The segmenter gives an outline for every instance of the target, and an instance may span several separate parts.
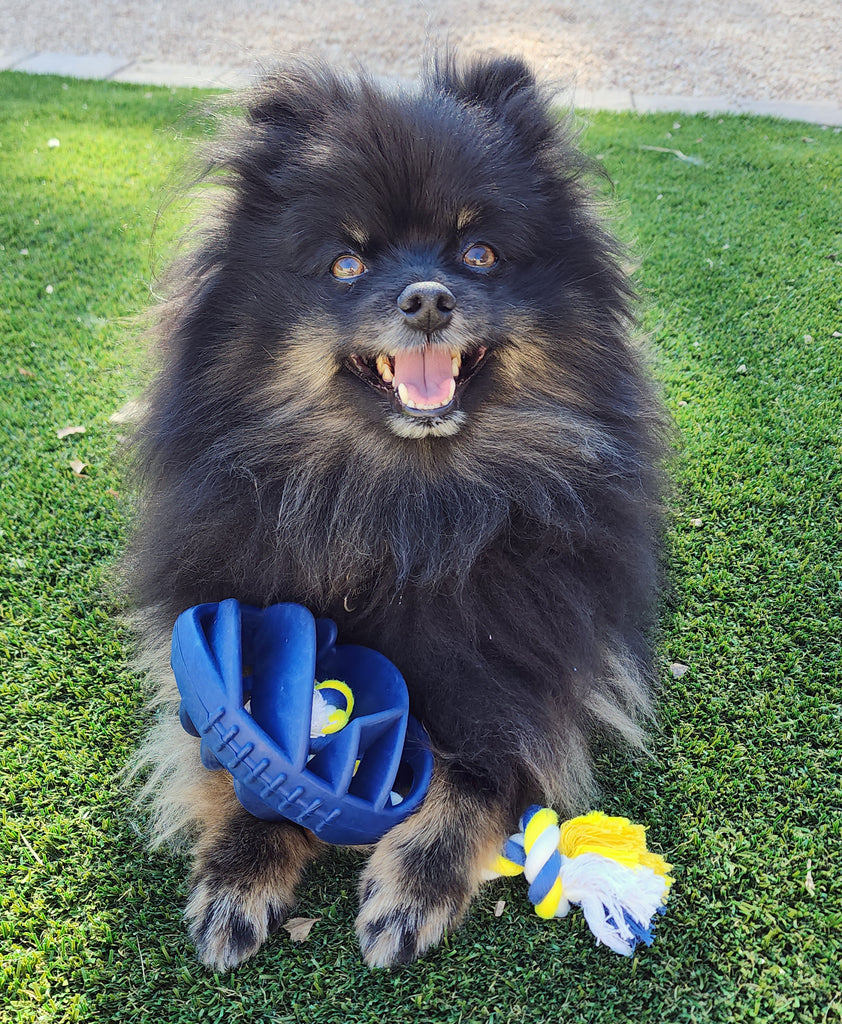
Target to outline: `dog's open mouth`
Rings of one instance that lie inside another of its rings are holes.
[[[427,342],[423,348],[381,354],[374,359],[355,354],[350,357],[349,366],[357,376],[373,387],[389,393],[398,411],[411,417],[439,417],[449,412],[455,404],[458,395],[486,358],[489,350],[481,345],[466,354]]]

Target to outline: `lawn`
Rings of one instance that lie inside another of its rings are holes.
[[[664,691],[651,761],[602,765],[603,809],[648,823],[650,843],[676,865],[676,885],[654,946],[627,960],[595,945],[579,914],[548,924],[533,916],[522,880],[497,881],[483,890],[462,930],[409,969],[371,972],[362,966],[352,932],[359,855],[339,852],[312,871],[301,893],[299,914],[319,919],[306,942],[294,945],[283,931],[258,957],[226,977],[210,975],[197,963],[181,923],[185,864],[144,850],[143,822],[117,778],[146,720],[140,684],[127,668],[128,638],[115,621],[108,575],[126,532],[131,506],[117,455],[122,427],[109,419],[137,392],[146,370],[137,325],[183,212],[172,210],[155,229],[165,189],[177,177],[190,140],[208,129],[187,115],[197,93],[0,74],[0,328],[3,337],[0,475],[0,780],[3,784],[0,853],[0,1022],[180,1022],[532,1022],[825,1022],[842,1017],[842,795],[840,506],[842,437],[842,133],[816,126],[741,117],[588,115],[583,143],[613,178],[617,229],[634,245],[643,327],[652,340],[655,369],[678,430],[670,520],[671,583],[663,601],[659,662]]]

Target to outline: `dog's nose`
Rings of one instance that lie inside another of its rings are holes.
[[[456,298],[447,287],[437,282],[427,281],[410,284],[402,291],[397,300],[397,304],[404,316],[408,326],[431,333],[447,325],[456,306]]]

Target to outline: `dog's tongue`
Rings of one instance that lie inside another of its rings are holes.
[[[453,382],[454,378],[452,366],[453,356],[449,350],[428,344],[424,349],[398,352],[394,357],[394,389],[399,392],[403,404],[419,408],[439,408],[449,404],[454,392]],[[406,389],[401,391],[401,384]]]

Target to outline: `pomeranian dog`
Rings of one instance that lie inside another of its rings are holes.
[[[375,845],[361,876],[357,934],[367,964],[383,966],[412,961],[458,924],[489,865],[527,804],[537,800],[567,812],[584,810],[593,793],[592,751],[614,737],[637,746],[650,709],[650,649],[657,562],[663,417],[632,335],[631,296],[617,244],[595,216],[590,170],[529,70],[517,58],[435,62],[418,92],[383,91],[365,76],[343,77],[318,64],[273,73],[243,99],[237,119],[210,146],[204,180],[217,183],[217,203],[191,254],[176,267],[156,324],[163,359],[136,442],[144,497],[126,564],[148,667],[157,687],[158,720],[137,760],[148,768],[155,841],[187,837],[193,861],[186,921],[203,963],[227,971],[256,952],[289,915],[301,874],[322,845],[298,824],[258,821],[237,803],[228,773],[204,770],[195,740],[177,722],[178,695],[168,662],[172,623],[190,605],[233,597],[257,607],[290,600],[338,622],[341,641],[373,647],[395,663],[407,681],[412,711],[431,736],[435,770],[425,803]]]

